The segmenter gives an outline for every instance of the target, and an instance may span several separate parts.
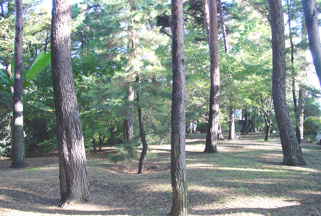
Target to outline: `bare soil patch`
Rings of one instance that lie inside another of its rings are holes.
[[[321,215],[321,146],[306,143],[302,144],[303,154],[309,166],[299,167],[282,166],[282,152],[278,137],[273,135],[271,142],[263,142],[264,134],[250,134],[233,141],[220,141],[217,154],[203,154],[205,139],[205,135],[199,134],[190,134],[186,142],[186,158],[188,172],[187,176],[189,189],[190,215],[317,215]],[[144,174],[137,175],[138,161],[111,163],[108,159],[108,155],[118,153],[117,148],[104,147],[102,152],[92,153],[87,154],[88,170],[88,175],[92,200],[88,203],[79,203],[62,209],[58,207],[60,197],[57,154],[49,154],[25,159],[29,166],[23,169],[10,169],[11,160],[7,159],[0,161],[0,215],[147,215],[165,215],[170,211],[171,203],[170,166],[170,145],[159,145],[157,146],[149,146],[148,158],[145,164]]]

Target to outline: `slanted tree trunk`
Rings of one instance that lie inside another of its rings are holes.
[[[171,118],[171,172],[172,194],[172,206],[169,215],[176,216],[183,216],[187,215],[188,210],[187,189],[186,172],[185,149],[185,135],[186,131],[185,124],[186,126],[185,117],[185,89],[186,83],[185,76],[184,53],[184,30],[183,7],[183,1],[179,0],[172,0],[171,6],[172,20],[172,67],[173,79]]]
[[[219,125],[219,104],[220,82],[219,66],[218,53],[218,49],[217,26],[217,5],[215,0],[209,0],[208,4],[209,12],[209,49],[211,62],[210,65],[210,75],[211,79],[210,96],[209,117],[207,133],[206,144],[204,152],[213,153],[217,152],[218,129]]]
[[[302,0],[302,3],[304,11],[306,23],[306,26],[308,34],[309,44],[312,55],[315,68],[316,71],[319,78],[320,86],[321,84],[321,45],[319,32],[318,19],[318,12],[316,9],[315,0]]]
[[[230,108],[230,113],[229,117],[230,115],[229,129],[229,133],[228,140],[234,140],[235,138],[235,119],[234,110],[232,106]]]
[[[284,23],[284,21],[282,4],[281,0],[269,0],[270,10],[269,12],[271,20],[270,21],[272,33],[273,66],[272,85],[272,91],[275,114],[279,130],[280,130],[280,135],[283,153],[283,163],[287,165],[305,165],[305,162],[302,156],[301,148],[295,136],[286,101],[286,89],[285,76],[286,72],[285,51]]]
[[[139,121],[140,135],[143,147],[142,150],[139,162],[138,174],[139,174],[143,173],[143,166],[146,156],[148,148],[148,144],[147,143],[144,129],[142,113],[142,109],[140,105],[139,91],[137,89],[136,93],[138,106],[138,115]],[[139,77],[137,74],[137,77],[136,82],[139,83]]]
[[[51,53],[52,75],[56,116],[57,126],[57,135],[59,159],[59,170],[61,197],[61,208],[65,206],[79,200],[89,201],[90,195],[88,188],[85,148],[82,132],[78,106],[72,72],[71,55],[71,41],[70,37],[71,29],[71,2],[66,0],[53,0],[52,21],[52,33],[51,40],[52,44]]]
[[[16,10],[15,15],[16,15],[15,22],[15,32],[14,55],[15,62],[14,65],[14,83],[13,118],[13,138],[12,136],[13,141],[12,158],[13,160],[11,166],[13,168],[20,168],[26,166],[25,159],[25,151],[23,121],[23,70],[22,44],[23,40],[22,36],[23,34],[23,21],[22,0],[16,0],[15,3]]]

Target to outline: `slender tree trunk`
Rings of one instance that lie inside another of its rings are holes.
[[[22,36],[23,34],[23,21],[22,0],[16,0],[15,3],[16,10],[15,15],[16,13],[15,24],[15,34],[14,53],[14,57],[15,61],[14,66],[14,89],[13,112],[13,152],[12,150],[13,155],[12,159],[13,159],[11,166],[13,168],[20,168],[26,166],[25,161],[25,151],[23,121],[23,70],[22,44],[23,40]]]
[[[134,90],[132,86],[129,86],[128,89],[128,99],[127,97],[128,105],[128,109],[126,118],[124,121],[124,139],[125,141],[129,141],[132,140],[133,136],[133,114],[132,112],[133,108],[134,94]]]
[[[70,37],[71,29],[71,2],[66,0],[53,0],[52,21],[52,34],[51,38],[52,46],[52,57],[51,61],[52,67],[52,75],[57,126],[57,135],[59,158],[59,170],[61,197],[61,208],[65,206],[79,200],[89,201],[90,196],[88,188],[85,148],[82,132],[78,106],[72,72],[71,55],[71,41]]]
[[[172,199],[172,207],[169,215],[176,216],[183,216],[187,215],[188,210],[187,189],[186,172],[185,149],[185,135],[186,131],[185,124],[186,126],[185,115],[185,89],[186,83],[185,76],[184,53],[184,30],[183,7],[183,0],[172,0],[171,6],[172,20],[172,66],[173,80],[171,118],[171,167]]]
[[[12,79],[11,63],[11,60],[8,60],[6,68],[6,73],[8,78],[11,79]],[[9,89],[13,96],[14,93],[14,90],[12,86],[9,86]]]
[[[301,143],[300,134],[299,121],[298,106],[296,94],[296,81],[294,65],[294,46],[292,38],[291,18],[291,14],[290,7],[292,2],[288,0],[287,1],[288,20],[289,34],[290,43],[291,53],[291,66],[292,84],[292,93],[294,108],[295,120],[296,136],[299,143]]]
[[[300,139],[300,143],[302,143],[304,139],[304,109],[306,94],[306,90],[301,87],[299,90],[299,103],[298,107],[299,119],[299,127]]]
[[[138,115],[139,121],[140,135],[143,146],[139,162],[138,174],[144,173],[143,172],[143,166],[146,156],[148,148],[148,144],[147,143],[144,129],[142,113],[142,109],[139,103],[140,103],[139,91],[136,91],[138,107]],[[136,82],[139,83],[139,77],[137,74],[137,78]]]
[[[241,131],[241,135],[245,134],[249,131],[247,131],[248,125],[248,119],[249,113],[248,115],[247,111],[245,111],[243,124],[242,127]]]
[[[97,148],[96,150],[97,146],[97,142],[95,138],[93,138],[93,143],[94,153],[98,152],[97,151]]]
[[[232,106],[230,108],[230,113],[229,117],[230,115],[229,129],[229,133],[228,140],[234,140],[235,138],[235,119],[234,110]]]
[[[312,55],[315,68],[316,71],[319,78],[320,86],[321,84],[321,47],[319,31],[318,20],[318,12],[316,9],[315,0],[302,0],[303,7],[305,16],[307,30],[308,34],[309,44]]]
[[[225,26],[223,11],[222,4],[221,0],[218,0],[220,14],[220,18],[221,22],[223,35],[224,45],[225,51],[228,56],[229,53],[229,49],[227,39],[226,24]]]
[[[271,123],[268,119],[265,124],[266,125],[265,138],[264,140],[267,141],[269,140],[270,132]]]
[[[283,12],[282,4],[281,0],[269,0],[270,10],[272,37],[273,63],[272,90],[275,113],[278,126],[280,131],[280,135],[283,153],[283,163],[287,165],[305,165],[305,162],[302,156],[301,148],[295,136],[286,101],[286,89],[285,76],[286,72],[285,53],[285,46]]]
[[[211,78],[210,96],[209,119],[207,132],[206,145],[204,152],[213,153],[217,152],[218,127],[219,125],[219,104],[220,82],[219,62],[218,57],[218,49],[217,26],[217,5],[215,0],[209,0],[209,33],[210,31],[209,38],[209,47],[211,62],[210,70]]]

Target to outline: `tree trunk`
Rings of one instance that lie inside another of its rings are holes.
[[[209,118],[208,125],[206,142],[206,146],[204,152],[213,153],[217,152],[218,127],[219,125],[219,101],[220,85],[220,81],[218,51],[217,25],[217,5],[215,0],[209,0],[209,34],[209,49],[211,62],[210,71],[211,80],[210,95]]]
[[[291,2],[291,1],[287,0],[288,21],[289,35],[290,42],[291,56],[291,66],[292,84],[292,93],[294,109],[295,119],[296,136],[299,143],[301,143],[300,135],[299,120],[298,106],[296,94],[296,90],[295,86],[296,82],[295,72],[294,65],[294,46],[292,38],[291,18],[290,8]]]
[[[241,135],[245,134],[249,131],[247,131],[248,125],[248,119],[249,113],[248,115],[247,111],[245,111],[243,124],[242,127],[241,131]]]
[[[234,140],[235,138],[235,119],[234,110],[232,106],[230,108],[230,116],[229,129],[229,133],[228,140]]]
[[[188,210],[187,189],[186,172],[185,149],[185,135],[186,131],[185,124],[186,126],[185,117],[185,89],[186,83],[185,76],[184,53],[184,30],[183,7],[183,1],[179,0],[172,0],[171,8],[172,18],[172,66],[173,80],[172,99],[171,122],[171,171],[172,195],[172,207],[169,215],[176,216],[183,216],[187,215]]]
[[[97,143],[95,138],[93,138],[93,143],[94,153],[98,152],[97,151],[97,148],[96,150],[97,146]]]
[[[71,41],[70,37],[71,29],[71,2],[66,0],[54,0],[52,14],[52,35],[51,39],[52,45],[52,57],[51,61],[52,65],[52,75],[57,126],[57,135],[59,158],[59,169],[61,196],[61,208],[65,206],[79,200],[89,201],[90,196],[88,188],[85,148],[82,132],[78,106],[72,72],[71,55]]]
[[[223,35],[224,43],[225,52],[228,56],[229,52],[229,49],[227,40],[227,36],[226,27],[225,25],[223,11],[222,4],[221,0],[218,0],[220,14],[220,18],[221,22]]]
[[[266,125],[265,138],[264,140],[267,141],[269,140],[270,133],[270,129],[271,123],[269,120],[264,124]]]
[[[23,60],[22,51],[23,21],[22,0],[16,0],[15,3],[16,10],[15,31],[14,56],[15,61],[14,66],[14,83],[13,118],[13,141],[12,158],[13,160],[11,166],[13,168],[20,168],[26,166],[25,161],[25,147],[24,140],[23,117]]]
[[[272,87],[272,91],[275,114],[279,130],[280,130],[280,135],[283,153],[283,163],[287,165],[305,165],[305,162],[302,156],[301,148],[295,136],[286,101],[286,89],[285,76],[286,72],[285,53],[285,46],[283,12],[282,4],[281,0],[269,0],[270,10],[272,37],[273,64]]]
[[[8,78],[11,79],[12,79],[11,63],[11,60],[8,60],[6,68],[6,73]],[[9,86],[9,89],[13,96],[14,93],[14,90],[12,86]]]
[[[129,86],[128,89],[128,97],[127,99],[128,103],[128,107],[126,119],[124,121],[124,139],[125,141],[129,141],[132,140],[133,136],[133,114],[132,112],[133,106],[132,104],[134,100],[134,90],[132,86]]]
[[[300,86],[299,93],[299,103],[298,107],[299,119],[299,127],[300,139],[300,143],[302,143],[304,139],[304,109],[306,94],[306,90],[301,87]]]
[[[139,121],[140,135],[143,146],[139,162],[138,174],[144,173],[143,172],[143,165],[146,157],[148,146],[145,135],[144,126],[143,124],[142,109],[139,103],[140,101],[139,95],[139,91],[136,92],[137,97],[138,109],[138,115]],[[139,77],[137,74],[137,78],[136,82],[139,83]]]
[[[316,9],[315,2],[314,0],[302,0],[302,3],[304,11],[306,23],[307,30],[308,34],[309,44],[312,55],[315,68],[316,71],[319,78],[320,86],[321,84],[321,47],[319,31],[318,20],[318,13]]]

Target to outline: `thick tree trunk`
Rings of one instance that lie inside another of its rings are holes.
[[[219,125],[219,104],[220,82],[219,62],[218,55],[218,49],[217,26],[217,5],[215,0],[209,0],[209,34],[209,49],[211,61],[210,72],[211,80],[210,95],[209,118],[208,125],[206,142],[206,146],[204,152],[213,153],[217,152],[218,127]]]
[[[57,135],[59,158],[59,169],[61,196],[61,208],[75,201],[83,200],[88,202],[90,197],[88,187],[85,149],[80,120],[78,106],[72,72],[71,55],[71,41],[70,37],[71,29],[71,2],[66,0],[54,0],[52,14],[52,35],[51,39],[52,45],[52,57],[51,61],[52,65],[52,75],[54,91],[54,97],[57,126]]]
[[[283,153],[283,163],[287,165],[305,165],[305,162],[302,156],[301,148],[295,136],[286,101],[286,89],[285,76],[286,72],[285,53],[285,46],[283,12],[282,4],[281,0],[269,0],[270,10],[272,37],[273,63],[272,88],[273,100],[276,118],[279,130],[280,130],[280,135]]]
[[[308,34],[309,44],[312,55],[315,68],[316,71],[319,78],[320,86],[321,84],[321,47],[319,31],[318,20],[318,12],[315,5],[315,0],[302,0],[302,3],[304,11],[306,23],[307,30]]]
[[[229,133],[228,140],[234,140],[235,138],[235,119],[234,110],[232,106],[230,108],[230,113],[229,117],[230,115],[229,129]]]
[[[143,147],[142,150],[139,162],[138,174],[144,173],[143,172],[143,165],[146,157],[148,146],[145,135],[144,126],[143,124],[142,109],[139,103],[140,101],[139,95],[139,91],[136,92],[137,97],[138,109],[138,115],[139,121],[140,135]],[[137,83],[139,83],[139,77],[137,74]]]
[[[188,210],[187,189],[186,172],[185,149],[185,135],[186,131],[185,124],[186,126],[185,117],[185,89],[186,83],[185,76],[184,53],[184,30],[183,7],[183,0],[172,0],[171,6],[172,20],[172,67],[173,79],[172,100],[171,123],[171,167],[172,199],[172,207],[169,215],[176,216],[183,216],[187,215]]]
[[[13,168],[20,168],[26,166],[25,161],[25,151],[23,123],[23,99],[22,101],[23,95],[23,64],[22,49],[23,21],[22,0],[16,0],[15,3],[16,10],[15,31],[14,56],[15,61],[14,66],[14,83],[13,122],[13,141],[12,158],[13,160],[11,166]]]

